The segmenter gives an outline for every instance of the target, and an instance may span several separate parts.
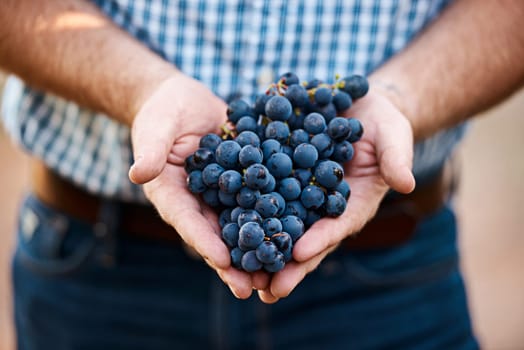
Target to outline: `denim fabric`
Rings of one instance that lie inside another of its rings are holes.
[[[133,238],[120,232],[113,226],[104,222],[91,226],[51,209],[30,195],[21,207],[17,249],[13,261],[13,272],[17,334],[20,349],[234,349],[478,349],[472,333],[463,284],[458,265],[455,217],[450,207],[445,207],[420,224],[412,240],[395,248],[361,252],[347,252],[341,248],[330,256],[298,286],[291,296],[273,305],[264,305],[254,296],[247,301],[235,299],[211,269],[202,262],[189,257],[181,247],[159,242]]]

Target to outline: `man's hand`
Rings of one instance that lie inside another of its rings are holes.
[[[413,153],[413,134],[409,122],[387,98],[372,86],[371,91],[348,111],[348,116],[357,118],[362,122],[364,129],[363,139],[354,144],[355,156],[345,168],[345,177],[351,188],[351,193],[345,213],[337,218],[324,218],[315,223],[296,243],[293,254],[294,260],[286,265],[283,270],[273,275],[266,288],[259,291],[259,296],[265,303],[272,303],[283,297],[287,297],[306,275],[318,266],[325,256],[336,248],[343,239],[359,231],[375,214],[381,200],[389,188],[404,193],[409,193],[414,189],[415,183],[411,170]]]
[[[214,269],[237,297],[246,298],[250,296],[252,291],[251,276],[247,273],[237,270],[230,265],[230,257],[228,247],[222,242],[216,214],[206,205],[202,203],[187,189],[184,159],[197,148],[200,138],[207,133],[219,132],[219,126],[225,122],[227,105],[199,82],[180,73],[176,73],[165,81],[146,99],[135,118],[132,127],[132,139],[135,161],[129,173],[130,179],[137,184],[143,184],[146,195],[156,208],[163,219],[175,228],[185,243],[195,250]]]

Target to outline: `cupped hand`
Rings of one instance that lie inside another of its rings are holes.
[[[345,168],[345,179],[350,183],[351,193],[347,207],[343,215],[337,218],[324,218],[315,223],[295,244],[293,254],[294,260],[286,265],[284,269],[274,274],[264,289],[258,291],[260,299],[267,303],[274,303],[280,298],[288,296],[307,274],[317,267],[327,254],[334,250],[348,236],[357,232],[374,216],[383,197],[390,188],[402,193],[409,193],[414,189],[415,181],[411,171],[413,152],[413,135],[411,126],[406,118],[385,95],[372,87],[368,95],[357,101],[347,114],[348,117],[357,117],[363,125],[364,131],[362,139],[354,145],[355,155]]]
[[[197,81],[180,73],[176,73],[162,82],[145,101],[133,121],[131,136],[135,161],[129,172],[129,177],[134,183],[143,184],[146,196],[156,208],[163,220],[175,228],[185,244],[196,251],[218,274],[238,298],[248,298],[252,291],[251,275],[233,268],[230,263],[229,250],[221,239],[217,216],[209,207],[199,201],[197,197],[190,193],[187,188],[184,161],[186,157],[197,149],[200,138],[207,133],[218,133],[226,118],[226,104],[203,85]]]

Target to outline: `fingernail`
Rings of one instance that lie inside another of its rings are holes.
[[[138,155],[134,160],[134,161],[131,167],[133,167],[143,159],[143,156],[142,155]]]

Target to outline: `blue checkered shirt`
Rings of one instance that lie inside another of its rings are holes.
[[[337,0],[283,1],[255,0],[251,1],[231,0],[94,0],[95,4],[118,25],[155,52],[187,74],[201,81],[224,99],[233,96],[251,100],[282,72],[292,71],[305,80],[316,78],[328,80],[338,74],[368,74],[403,47],[433,19],[441,12],[450,0],[381,0],[351,1]],[[132,160],[129,128],[97,112],[81,108],[76,104],[53,95],[36,91],[12,77],[6,87],[3,106],[4,123],[9,132],[22,146],[72,182],[96,194],[131,201],[145,201],[142,189],[128,181],[127,173]],[[462,127],[439,133],[423,143],[416,145],[414,171],[417,177],[422,178],[440,166],[462,135]]]

